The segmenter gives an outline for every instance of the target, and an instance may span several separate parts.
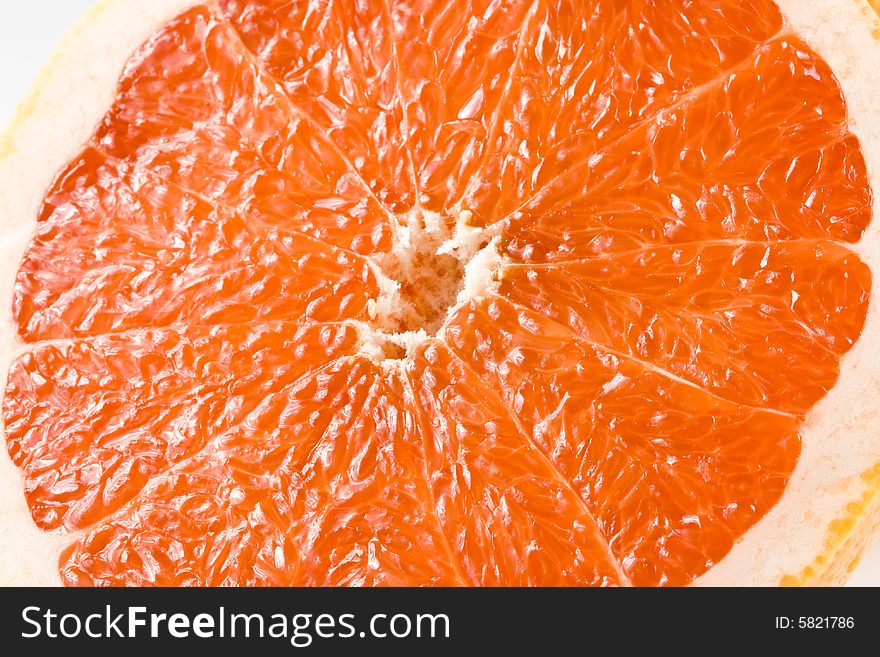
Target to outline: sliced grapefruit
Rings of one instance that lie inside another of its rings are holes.
[[[0,176],[4,263],[0,302],[0,370],[7,373],[3,414],[7,452],[0,468],[0,583],[86,585],[643,585],[841,583],[880,524],[879,312],[874,278],[880,266],[880,222],[873,220],[880,181],[879,21],[867,1],[437,0],[246,0],[129,2],[106,0],[65,41],[3,142]]]

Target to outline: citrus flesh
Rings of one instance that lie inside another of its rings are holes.
[[[166,25],[132,57],[122,76],[115,103],[88,143],[50,188],[16,280],[14,315],[20,338],[30,346],[10,370],[3,413],[9,453],[24,475],[28,509],[41,529],[78,533],[59,561],[62,582],[74,585],[685,584],[707,571],[779,500],[798,461],[804,416],[836,384],[840,360],[862,333],[872,275],[852,249],[871,219],[872,197],[860,145],[848,128],[845,102],[832,71],[786,25],[773,2],[267,2],[229,1],[196,6]],[[467,279],[479,254],[492,254],[474,293]]]

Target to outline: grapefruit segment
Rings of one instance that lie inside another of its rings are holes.
[[[94,528],[66,551],[61,560],[61,579],[67,586],[129,586],[282,585],[294,580],[296,553],[286,541],[287,523],[272,511],[266,492],[246,491],[236,482],[227,459],[201,455],[151,482],[127,514]]]
[[[232,25],[204,7],[187,13],[168,24],[129,63],[121,79],[117,101],[95,134],[94,143],[111,157],[128,162],[139,172],[147,171],[213,203],[221,203],[250,218],[297,228],[340,247],[369,252],[386,245],[390,235],[387,214],[375,197],[364,193],[364,183],[338,147],[329,140],[321,126],[292,103],[283,88],[256,63]],[[173,94],[156,92],[174,87]]]
[[[682,585],[703,572],[728,552],[733,542],[777,501],[800,452],[797,418],[738,405],[598,346],[581,342],[559,324],[498,298],[476,302],[460,312],[448,329],[448,341],[458,357],[467,362],[487,389],[504,391],[504,405],[514,413],[522,429],[583,500],[627,578],[635,585]]]
[[[797,40],[789,37],[766,42],[749,62],[607,146],[590,153],[587,167],[582,162],[558,175],[521,212],[515,214],[507,236],[511,257],[535,261],[577,258],[657,244],[716,239],[781,240],[811,237],[856,243],[870,220],[872,198],[861,148],[847,128],[844,103],[838,86],[828,67]]]
[[[333,0],[315,6],[308,3],[272,1],[258,4],[241,0],[224,0],[220,5],[220,15],[227,20],[259,67],[281,86],[297,109],[310,118],[349,161],[372,193],[389,211],[402,212],[415,205],[412,167],[405,150],[406,135],[403,129],[402,108],[396,93],[398,72],[387,11],[382,2],[350,3]]]
[[[19,270],[14,304],[21,335],[30,342],[101,334],[175,323],[209,325],[290,318],[298,320],[329,321],[366,316],[367,301],[376,294],[376,280],[369,265],[360,257],[294,231],[255,225],[247,215],[240,215],[138,173],[136,169],[89,149],[61,175],[46,199],[38,231]],[[95,296],[94,289],[113,290],[113,295]]]
[[[561,201],[556,207],[540,212],[525,210],[506,225],[504,250],[514,261],[538,263],[573,260],[647,248],[651,245],[722,240],[739,240],[760,242],[805,239],[829,239],[845,243],[857,242],[870,219],[872,201],[866,183],[867,174],[857,140],[850,134],[792,158],[775,156],[754,179],[728,183],[707,165],[696,171],[692,161],[688,172],[681,166],[658,165],[648,135],[641,141],[624,142],[597,165],[577,197]],[[688,144],[685,135],[670,140],[666,148],[677,153],[704,151],[703,146]],[[626,157],[627,167],[621,170],[620,159]]]
[[[563,0],[537,3],[537,15],[518,66],[510,69],[509,101],[499,108],[500,116],[493,120],[505,130],[490,140],[480,181],[464,204],[475,212],[478,222],[489,224],[498,221],[543,193],[543,188],[562,175],[585,164],[610,143],[656,117],[662,111],[713,84],[755,57],[755,51],[782,28],[781,16],[772,2],[719,3],[637,2]]]
[[[282,394],[253,410],[246,420],[211,442],[200,454],[154,479],[132,505],[89,532],[62,558],[62,577],[69,583],[97,585],[336,585],[453,584],[457,581],[439,528],[428,504],[421,444],[412,439],[413,420],[402,408],[403,385],[399,379],[386,380],[374,365],[362,359],[345,358],[291,384]]]
[[[808,240],[771,243],[692,243],[665,246],[546,266],[533,265],[509,266],[498,293],[514,302],[565,325],[581,339],[668,372],[733,402],[795,414],[805,413],[837,380],[839,357],[849,349],[862,330],[871,286],[870,272],[857,256],[835,243]]]
[[[427,472],[436,511],[464,584],[499,585],[599,585],[620,584],[628,582],[582,498],[537,448],[495,392],[443,344],[436,341],[415,354],[409,371],[426,452]]]
[[[297,520],[300,550],[307,555],[298,584],[359,586],[456,585],[459,581],[448,549],[429,500],[428,484],[424,478],[424,453],[413,415],[404,401],[407,393],[400,376],[390,376],[367,360],[356,360],[351,368],[350,385],[360,385],[365,393],[351,413],[342,412],[283,488],[289,497],[298,502],[290,508]]]
[[[27,496],[35,520],[42,529],[77,530],[97,522],[136,496],[150,479],[204,449],[214,437],[246,421],[268,421],[258,412],[313,369],[357,350],[356,331],[343,325],[302,327],[287,323],[267,323],[258,327],[236,326],[190,329],[135,330],[124,334],[39,346],[16,361],[10,373],[4,410],[9,451],[15,463],[28,474]]]
[[[426,209],[438,212],[455,210],[470,186],[481,175],[480,166],[492,142],[502,137],[501,106],[510,100],[510,82],[529,43],[529,35],[534,33],[537,4],[528,0],[513,0],[503,3],[481,0],[445,4],[422,0],[404,2],[388,1],[394,29],[392,35],[400,70],[399,95],[404,106],[409,150],[412,157],[420,203]]]

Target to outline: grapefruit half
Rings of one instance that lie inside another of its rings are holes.
[[[0,371],[7,373],[3,411],[6,449],[0,468],[0,583],[84,585],[632,585],[841,583],[880,524],[880,438],[878,428],[880,221],[872,221],[880,182],[880,22],[867,0],[653,0],[486,0],[104,1],[66,38],[0,146]]]

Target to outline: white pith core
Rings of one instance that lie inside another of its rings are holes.
[[[459,211],[453,222],[440,213],[414,208],[399,219],[394,231],[394,243],[390,252],[368,259],[379,284],[379,294],[368,302],[369,322],[354,322],[360,333],[360,352],[377,363],[389,365],[409,355],[420,345],[440,333],[457,308],[496,289],[501,262],[497,239],[490,231],[472,225],[473,213],[467,210]]]

